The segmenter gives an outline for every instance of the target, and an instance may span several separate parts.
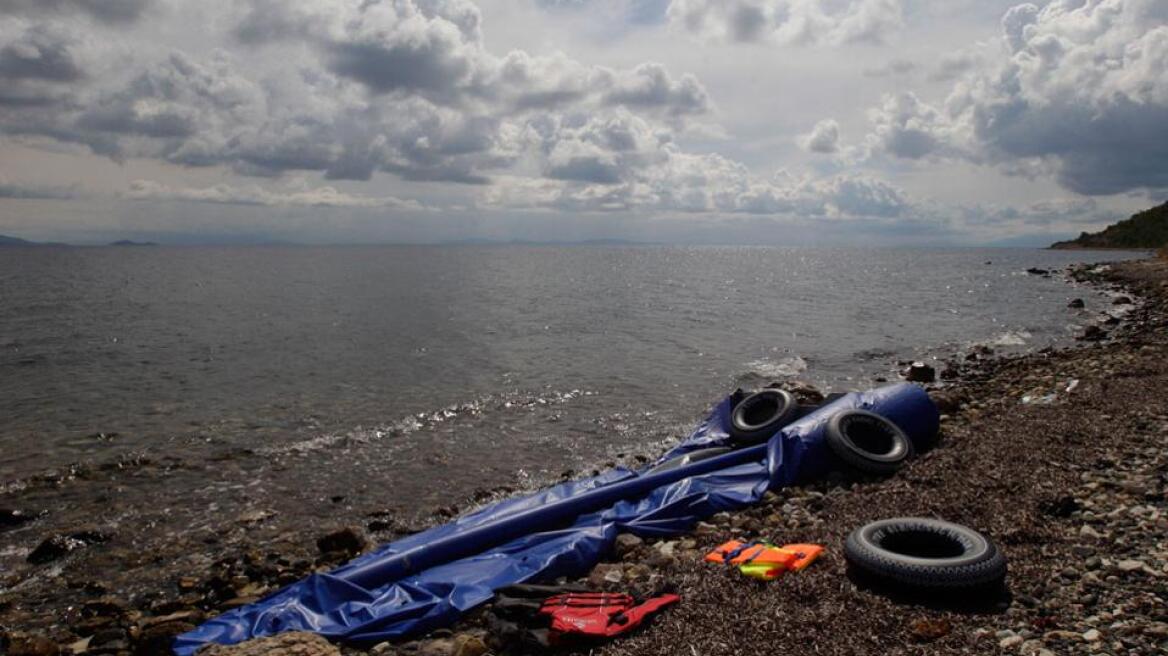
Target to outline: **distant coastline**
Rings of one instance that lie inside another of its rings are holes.
[[[60,242],[38,242],[6,235],[0,235],[0,247],[63,247],[74,246],[71,244]],[[140,242],[124,239],[111,242],[103,246],[122,247],[141,247],[158,246],[157,242]]]

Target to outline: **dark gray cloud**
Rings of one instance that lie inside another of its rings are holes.
[[[471,64],[465,57],[459,57],[449,45],[439,40],[426,40],[391,44],[373,43],[343,43],[332,45],[330,68],[338,74],[359,81],[378,94],[398,91],[436,95],[442,100],[452,101],[454,89],[471,74]]]
[[[19,38],[0,47],[0,79],[9,82],[31,80],[40,80],[52,82],[73,82],[83,77],[84,73],[70,50],[74,40],[65,34],[45,26],[32,26]]]
[[[37,16],[38,15],[70,13],[80,11],[100,21],[111,24],[123,24],[135,22],[152,3],[152,0],[4,0],[0,5],[0,14]]]
[[[0,92],[0,100],[17,109],[0,118],[0,127],[10,134],[38,134],[88,146],[95,152],[116,158],[153,157],[188,166],[228,166],[241,175],[274,177],[289,171],[320,171],[329,179],[369,180],[378,170],[410,180],[485,184],[493,172],[513,165],[532,144],[531,123],[567,110],[603,114],[628,111],[675,127],[710,110],[709,95],[693,75],[672,76],[661,64],[648,63],[625,70],[588,66],[562,55],[534,56],[518,50],[498,58],[483,46],[478,8],[466,0],[421,0],[341,2],[255,0],[223,14],[238,21],[233,37],[254,49],[242,58],[223,52],[208,59],[176,53],[128,77],[116,76],[70,85],[70,93],[83,94],[64,102],[50,94]],[[0,48],[0,75],[77,80],[66,41],[39,37],[13,42]],[[604,171],[584,154],[574,162],[550,163],[543,171],[554,177],[614,178],[635,162],[627,155],[617,167]],[[250,75],[249,59],[277,60],[287,56],[286,68],[300,73],[271,79]],[[52,111],[32,110],[39,103]]]
[[[79,197],[79,192],[76,188],[33,185],[9,182],[0,176],[0,198],[13,199],[59,200]]]
[[[955,157],[997,165],[1009,173],[1050,174],[1065,188],[1082,194],[1107,195],[1139,190],[1152,192],[1168,187],[1168,69],[1168,4],[1155,0],[1084,4],[1076,0],[1055,0],[1040,8],[1029,3],[1011,8],[1002,18],[1004,57],[986,63],[974,56],[958,56],[940,69],[950,69],[959,77],[943,107],[933,107],[910,93],[890,95],[870,113],[875,128],[867,140],[872,151],[902,158]]]

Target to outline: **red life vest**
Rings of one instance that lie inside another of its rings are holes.
[[[587,636],[601,638],[613,637],[629,631],[638,626],[649,616],[661,609],[680,600],[679,595],[669,594],[650,599],[638,605],[630,595],[619,593],[568,593],[550,597],[543,602],[538,612],[550,618],[549,642],[555,644],[567,636]]]

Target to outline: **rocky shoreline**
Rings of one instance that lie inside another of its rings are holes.
[[[623,535],[612,561],[598,566],[584,581],[593,587],[649,594],[668,586],[684,599],[646,628],[616,642],[582,649],[597,654],[676,654],[683,644],[695,654],[779,653],[814,648],[819,654],[889,653],[1152,654],[1168,649],[1168,502],[1168,276],[1168,261],[1148,260],[1103,267],[1076,267],[1068,273],[1077,280],[1110,287],[1128,296],[1123,321],[1109,314],[1083,334],[1083,347],[1002,359],[982,351],[939,365],[940,375],[910,372],[917,379],[940,378],[931,391],[944,413],[941,443],[889,480],[836,477],[816,485],[782,490],[745,512],[715,516],[687,536],[653,543]],[[172,588],[124,599],[102,581],[100,569],[85,577],[59,576],[73,602],[64,610],[7,581],[0,595],[0,643],[9,654],[162,654],[171,638],[210,616],[253,600],[310,572],[335,566],[370,546],[365,529],[380,535],[414,531],[388,516],[371,518],[364,529],[343,529],[318,539],[316,553],[302,543],[276,536],[172,581]],[[866,521],[894,515],[936,516],[973,526],[995,537],[1010,559],[1009,596],[972,607],[943,607],[887,597],[857,587],[847,576],[840,549],[847,532]],[[443,654],[522,653],[525,648],[496,621],[487,606],[453,628],[407,644],[336,648],[309,638],[284,642],[275,650],[230,653],[374,654]],[[734,536],[765,536],[781,542],[815,542],[828,547],[824,559],[804,572],[764,585],[701,562],[703,552]],[[101,548],[102,531],[86,528],[49,539],[34,551],[47,565],[74,549]],[[13,511],[0,517],[1,529],[35,520],[35,515]],[[50,607],[57,615],[48,622],[42,614]]]

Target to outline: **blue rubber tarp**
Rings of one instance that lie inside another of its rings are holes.
[[[178,637],[173,648],[179,656],[187,656],[208,643],[231,644],[288,631],[311,631],[339,641],[370,642],[398,639],[452,624],[465,612],[491,599],[495,590],[508,585],[584,575],[611,549],[618,532],[629,532],[645,537],[662,537],[686,532],[699,520],[721,511],[738,509],[756,503],[767,490],[818,477],[827,471],[831,461],[823,442],[823,426],[834,411],[850,407],[876,410],[898,424],[915,440],[936,433],[937,412],[921,389],[910,385],[896,385],[862,393],[850,393],[780,431],[768,442],[764,458],[660,486],[643,498],[618,502],[601,510],[579,516],[567,527],[532,527],[529,534],[473,556],[439,565],[372,589],[353,584],[344,577],[360,566],[389,558],[516,513],[580,495],[585,491],[639,477],[644,473],[618,467],[594,478],[562,483],[529,496],[501,501],[447,523],[390,543],[331,572],[312,575],[253,604],[229,611]],[[731,402],[728,398],[716,405],[708,416],[687,438],[658,461],[663,461],[701,448],[727,443]]]

